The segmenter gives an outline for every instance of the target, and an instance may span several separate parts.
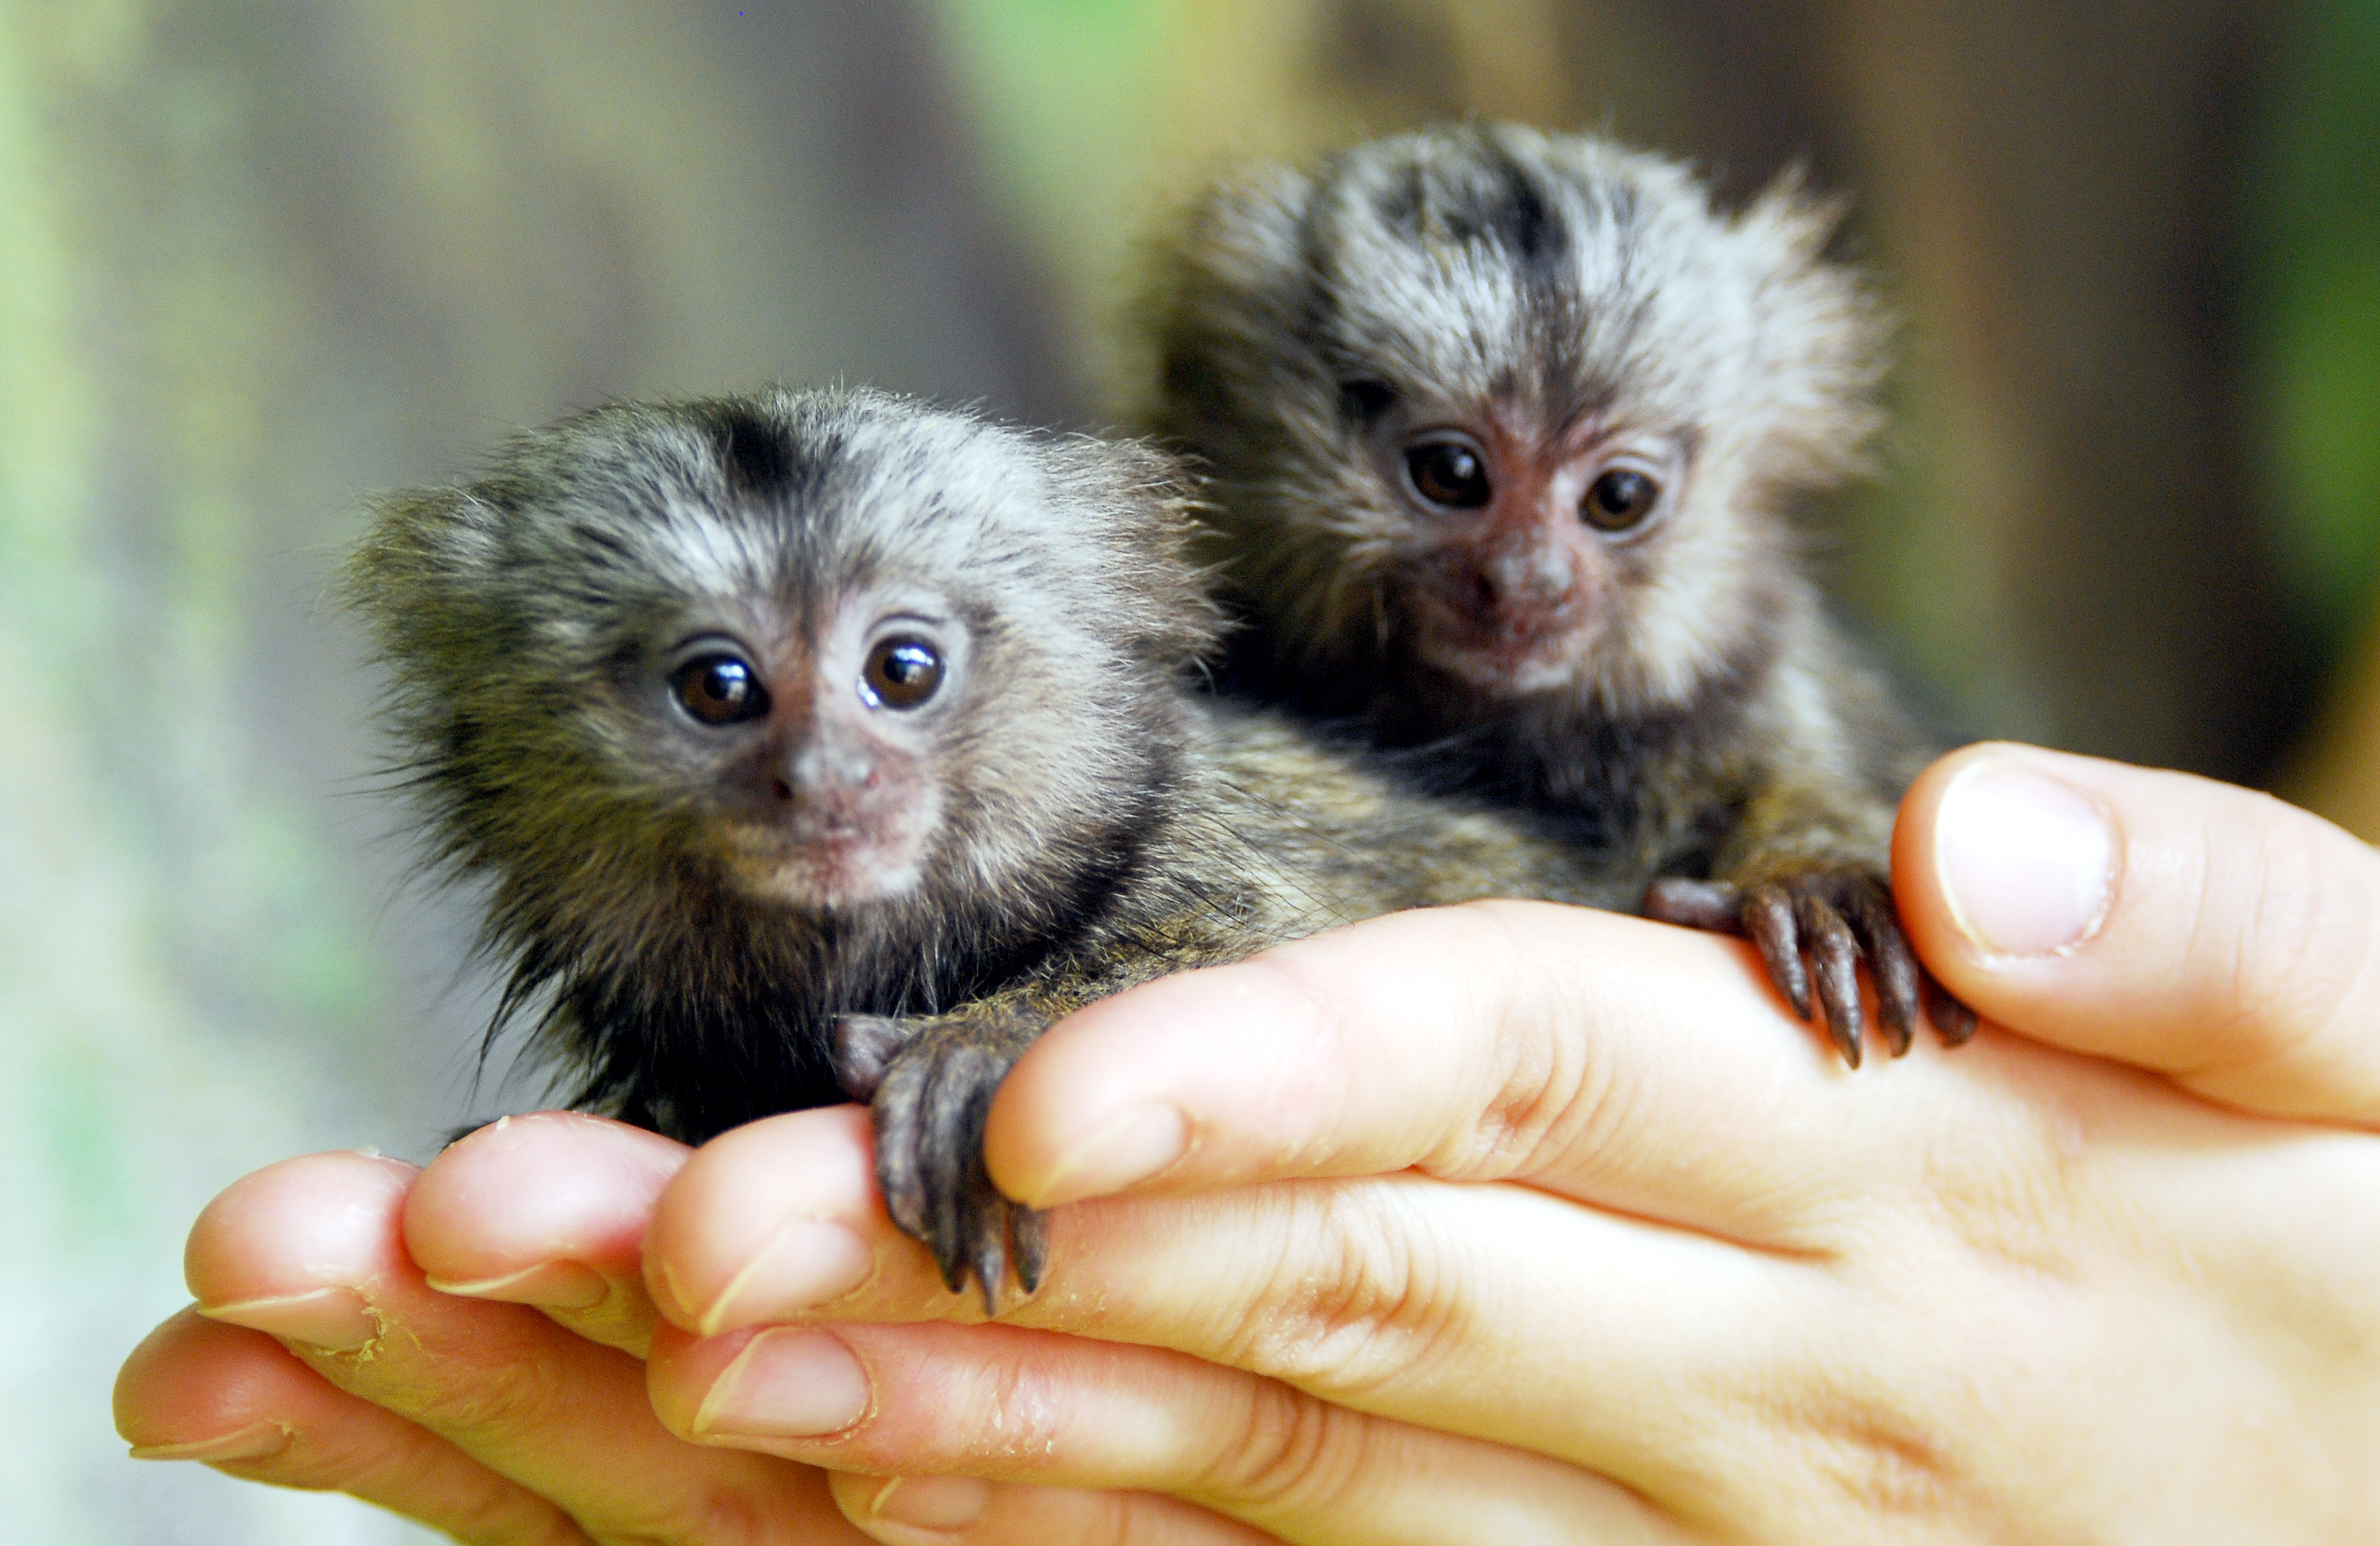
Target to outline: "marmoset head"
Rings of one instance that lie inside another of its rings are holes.
[[[832,939],[848,952],[880,940],[881,962],[836,961],[839,975],[926,972],[963,938],[1045,927],[1132,852],[1116,835],[1148,820],[1178,746],[1179,680],[1213,629],[1198,574],[1183,559],[1189,521],[1169,462],[1142,448],[1031,436],[874,393],[775,391],[747,397],[598,409],[516,440],[476,482],[385,497],[347,580],[393,672],[395,723],[446,865],[492,885],[491,936],[527,971],[555,980],[654,970],[674,992],[698,993],[707,962],[726,972]]]
[[[1730,217],[1678,165],[1594,140],[1504,126],[1411,133],[1358,147],[1305,173],[1266,171],[1210,190],[1163,248],[1148,310],[1160,382],[1152,424],[1205,463],[1229,546],[1228,575],[1298,695],[1330,701],[1332,681],[1393,683],[1405,668],[1494,703],[1583,693],[1614,714],[1676,705],[1757,643],[1766,591],[1794,571],[1779,496],[1845,477],[1877,421],[1870,394],[1881,369],[1883,324],[1854,277],[1820,258],[1837,214],[1785,180]]]

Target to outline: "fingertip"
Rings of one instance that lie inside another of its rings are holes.
[[[301,1297],[327,1286],[358,1282],[394,1260],[406,1262],[399,1227],[403,1202],[417,1168],[382,1156],[349,1151],[302,1156],[277,1163],[237,1180],[202,1210],[185,1244],[186,1286],[202,1306]]]
[[[1119,1193],[1157,1181],[1194,1153],[1213,1118],[1285,1091],[1327,1087],[1311,1066],[1302,1073],[1288,1061],[1312,1062],[1321,1012],[1306,984],[1269,953],[1244,962],[1178,973],[1094,1004],[1056,1023],[1016,1064],[997,1092],[986,1121],[985,1152],[988,1172],[1003,1194],[1037,1209]]]
[[[142,1458],[188,1458],[207,1461],[258,1457],[279,1445],[260,1451],[242,1440],[261,1440],[260,1427],[284,1431],[293,1413],[321,1390],[320,1379],[271,1337],[257,1332],[204,1319],[193,1305],[164,1321],[138,1345],[119,1370],[111,1396],[116,1431]],[[212,1453],[227,1443],[252,1453]]]
[[[952,1532],[969,1530],[983,1521],[991,1503],[991,1484],[982,1479],[960,1476],[923,1476],[890,1479],[835,1473],[830,1483],[838,1505],[854,1525],[890,1543],[952,1540]]]
[[[698,1335],[714,1335],[772,1319],[789,1318],[859,1291],[880,1268],[876,1244],[892,1233],[876,1191],[871,1126],[865,1107],[839,1106],[769,1118],[722,1135],[691,1154],[669,1182],[654,1206],[643,1256],[644,1280],[659,1312],[675,1326]]]
[[[1997,754],[2005,743],[1980,742],[1946,754],[1928,765],[1908,787],[1897,810],[1890,852],[1890,878],[1894,902],[1911,943],[1927,970],[1946,983],[1958,964],[1964,964],[1973,946],[1956,922],[1945,892],[1936,856],[1937,828],[1943,796],[1964,770]]]
[[[1982,743],[1940,759],[1912,785],[1895,827],[1895,886],[1905,916],[1927,926],[1927,942],[1981,965],[2004,957],[2021,960],[2074,952],[2100,932],[2113,900],[2120,861],[2121,830],[2113,812],[2072,774],[2079,760],[2009,743]]]
[[[553,1504],[493,1474],[391,1409],[337,1390],[264,1333],[207,1321],[192,1306],[162,1323],[128,1357],[114,1388],[115,1424],[136,1459],[197,1461],[249,1481],[302,1489],[345,1491],[465,1540],[585,1541]]]
[[[2043,1041],[2163,1071],[2214,1097],[2272,1113],[2370,1120],[2380,1112],[2380,1039],[2354,1011],[2380,984],[2380,868],[2371,849],[2319,818],[2260,793],[2184,775],[2019,745],[1986,743],[1947,755],[1912,783],[1895,830],[1895,893],[1912,940],[1943,985],[1986,1018]]]
[[[1002,1149],[1000,1159],[987,1162],[994,1179],[1005,1194],[1031,1208],[1045,1209],[1077,1201],[1116,1194],[1158,1178],[1187,1156],[1194,1143],[1188,1119],[1178,1106],[1161,1100],[1119,1113],[1106,1127],[1092,1130],[1073,1147],[1052,1153],[1045,1148],[1020,1163],[1012,1158],[1017,1144]],[[987,1134],[987,1154],[993,1153]]]
[[[717,1336],[705,1336],[666,1321],[656,1326],[645,1367],[648,1400],[664,1428],[682,1439],[694,1435],[702,1408],[715,1383],[735,1360],[758,1331],[747,1329]]]
[[[560,1309],[589,1309],[601,1302],[613,1282],[638,1277],[643,1240],[655,1202],[692,1151],[666,1138],[609,1119],[565,1111],[502,1118],[466,1136],[431,1161],[410,1188],[403,1212],[404,1239],[412,1257],[441,1292]]]

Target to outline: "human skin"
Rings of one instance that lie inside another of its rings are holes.
[[[2298,811],[2203,780],[1990,745],[1937,764],[1904,803],[1894,865],[1903,915],[1928,966],[2005,1031],[1850,1074],[1775,1000],[1745,947],[1624,918],[1509,903],[1380,920],[1097,1005],[1051,1033],[1013,1073],[993,1111],[987,1156],[1003,1189],[1059,1212],[1050,1282],[987,1329],[883,1217],[869,1181],[865,1117],[850,1107],[773,1118],[687,1152],[618,1125],[554,1115],[483,1130],[421,1172],[354,1154],[289,1161],[235,1185],[193,1228],[189,1278],[209,1314],[169,1321],[128,1362],[117,1395],[126,1436],[263,1480],[344,1487],[473,1540],[2360,1540],[2380,1498],[2380,895],[2374,852]]]

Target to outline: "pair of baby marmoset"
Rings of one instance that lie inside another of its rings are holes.
[[[1136,983],[1386,911],[1505,895],[1619,908],[1752,935],[1781,990],[1858,1062],[1864,955],[1894,1051],[1907,1047],[1922,984],[1885,888],[1893,804],[1925,753],[1878,682],[1841,648],[1798,563],[1780,501],[1851,472],[1874,421],[1881,327],[1854,278],[1819,258],[1832,216],[1784,185],[1730,218],[1677,166],[1588,139],[1472,127],[1407,135],[1212,190],[1168,245],[1148,311],[1161,379],[1146,427],[1205,480],[1148,446],[1030,434],[871,392],[797,392],[596,410],[516,440],[478,482],[385,498],[349,577],[393,673],[393,719],[444,870],[488,887],[487,948],[511,970],[505,1011],[528,1013],[578,1077],[576,1102],[694,1141],[772,1111],[872,1097],[882,1185],[893,1217],[993,1308],[1011,1264],[1029,1292],[1042,1270],[1042,1223],[989,1184],[980,1134],[999,1079],[1056,1017]],[[1195,677],[1220,637],[1229,694],[1202,694]],[[1937,997],[1936,1026],[1957,1040],[1973,1021]],[[1222,614],[1201,564],[1221,558]]]

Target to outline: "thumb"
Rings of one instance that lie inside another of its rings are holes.
[[[1913,943],[1935,975],[1985,1016],[2037,1040],[2165,1072],[2193,1092],[2254,1111],[2380,1126],[2380,854],[2328,823],[2262,794],[2184,775],[2004,743],[1982,743],[1941,758],[1912,785],[1901,806],[1894,839],[1894,888]]]

